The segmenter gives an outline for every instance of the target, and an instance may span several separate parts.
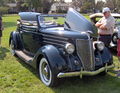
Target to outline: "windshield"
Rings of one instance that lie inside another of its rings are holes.
[[[94,33],[94,28],[91,22],[89,21],[82,15],[76,11],[74,9],[70,8],[66,16],[64,27],[66,29],[71,29],[75,31],[84,32],[90,31]]]
[[[39,20],[40,27],[50,27],[63,26],[64,22],[64,17],[63,16],[65,15],[40,15],[42,16],[38,16],[38,20]]]

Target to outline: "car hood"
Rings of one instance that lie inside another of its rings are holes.
[[[42,30],[42,33],[49,34],[50,35],[57,36],[62,38],[63,37],[74,39],[89,39],[88,35],[86,33],[82,33],[81,31],[81,33],[76,31],[68,30],[66,30],[62,27],[56,27],[52,28],[47,28]]]
[[[66,29],[70,29],[76,31],[83,32],[92,31],[90,32],[94,33],[94,28],[92,23],[86,19],[86,18],[76,11],[74,9],[70,8],[68,11],[67,15],[66,16],[64,27]]]

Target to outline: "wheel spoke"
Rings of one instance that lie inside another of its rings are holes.
[[[39,65],[39,72],[41,80],[45,85],[50,86],[51,86],[52,83],[53,85],[54,78],[52,76],[52,72],[47,60],[44,58],[42,58]]]
[[[42,68],[42,72],[44,80],[48,82],[50,78],[50,76],[49,67],[47,63],[45,64],[43,64]]]

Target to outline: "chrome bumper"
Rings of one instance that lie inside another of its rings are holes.
[[[60,73],[56,76],[59,78],[67,77],[80,76],[81,79],[82,77],[83,76],[93,76],[98,74],[104,71],[108,72],[106,71],[114,67],[114,64],[113,64],[109,66],[108,67],[106,63],[106,66],[99,69],[95,71],[83,71],[81,68],[81,71],[77,72],[72,72],[64,73]]]

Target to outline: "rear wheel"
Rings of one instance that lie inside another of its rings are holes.
[[[113,44],[117,44],[118,34],[116,33],[115,32],[112,36],[112,40]]]
[[[55,71],[52,71],[50,67],[46,58],[42,58],[40,61],[39,68],[39,75],[42,82],[47,86],[51,86],[51,87],[56,85],[57,81],[57,78],[54,72]]]
[[[10,47],[10,51],[13,56],[15,55],[15,47],[14,42],[11,38]]]

